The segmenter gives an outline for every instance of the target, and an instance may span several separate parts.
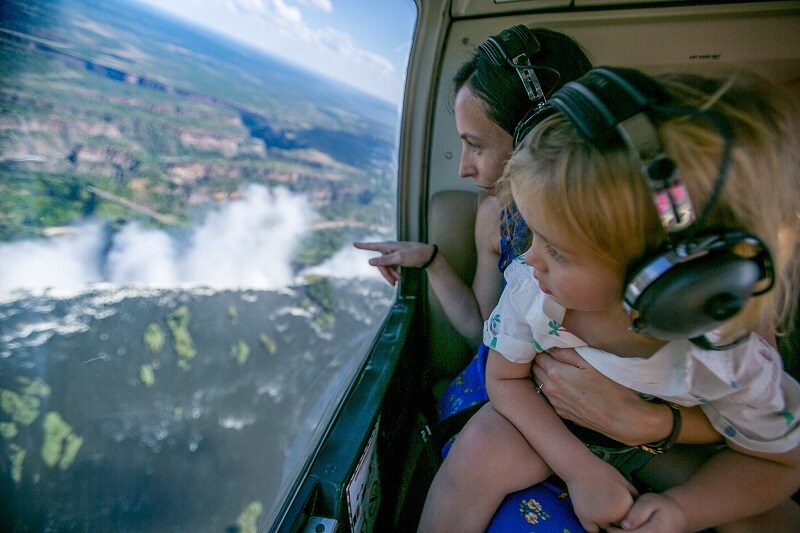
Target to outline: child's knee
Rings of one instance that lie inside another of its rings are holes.
[[[464,453],[474,454],[473,456],[483,456],[488,453],[496,453],[499,449],[505,445],[504,431],[494,412],[489,412],[484,408],[473,416],[457,436],[454,446],[456,446]]]

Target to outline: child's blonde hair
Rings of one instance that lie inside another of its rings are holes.
[[[798,301],[800,212],[800,106],[786,91],[751,73],[716,79],[685,74],[674,74],[655,77],[672,96],[674,106],[712,110],[727,118],[734,135],[730,163],[719,199],[704,220],[704,226],[744,230],[757,236],[773,251],[777,288],[764,296],[750,299],[745,309],[730,323],[730,330],[757,329],[768,318],[777,334],[791,318]],[[590,143],[564,115],[558,113],[539,124],[516,149],[501,178],[501,201],[509,206],[514,201],[561,232],[559,236],[580,244],[625,277],[646,255],[661,247],[668,237],[657,216],[648,183],[642,175],[640,165],[622,142],[599,148]],[[697,213],[701,213],[713,191],[726,142],[714,122],[703,116],[652,116],[664,150],[676,163]]]

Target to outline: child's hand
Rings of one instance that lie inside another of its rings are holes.
[[[613,527],[608,529],[608,533],[675,533],[689,531],[687,522],[682,510],[674,500],[662,494],[648,493],[637,499],[625,517],[620,523],[620,527]]]
[[[594,468],[575,479],[572,483],[568,483],[568,491],[576,513],[582,525],[588,532],[593,533],[617,523],[625,517],[634,502],[634,497],[638,494],[635,488],[613,467],[603,461],[598,460]]]

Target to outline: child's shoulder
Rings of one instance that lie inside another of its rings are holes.
[[[694,344],[691,345],[691,357],[701,362],[708,368],[731,374],[730,377],[740,381],[745,381],[747,376],[751,379],[758,375],[775,375],[783,370],[782,358],[777,348],[756,333],[751,333],[744,339],[732,346],[721,350],[713,350],[705,349]]]
[[[778,352],[776,347],[759,334],[755,332],[751,332],[737,340],[731,341],[726,341],[715,337],[714,332],[709,332],[706,336],[705,342],[692,342],[693,350],[697,355],[705,355],[713,357],[751,357],[763,351],[771,351]],[[703,346],[707,342],[711,347]]]
[[[504,273],[505,278],[508,285],[515,284],[515,285],[528,284],[535,284],[539,288],[534,277],[534,269],[525,262],[525,257],[521,255],[514,258],[509,264]]]

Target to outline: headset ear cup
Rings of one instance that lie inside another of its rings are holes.
[[[751,258],[744,258],[732,252],[728,246],[722,249],[709,251],[689,260],[679,260],[667,253],[656,257],[634,274],[626,290],[626,306],[631,317],[633,329],[653,337],[665,340],[690,339],[698,337],[718,327],[738,313],[753,294],[759,281],[773,275],[764,267],[770,260],[761,254]],[[629,293],[639,294],[634,300],[629,301]]]
[[[517,147],[534,127],[548,117],[555,114],[556,110],[548,104],[543,105],[545,106],[534,108],[525,115],[516,125],[513,137],[513,146]]]

